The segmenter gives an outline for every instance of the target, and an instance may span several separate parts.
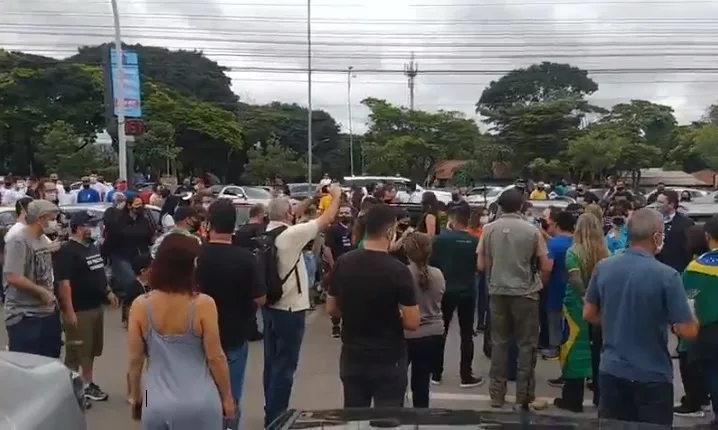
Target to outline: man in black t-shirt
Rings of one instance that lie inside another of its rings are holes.
[[[328,229],[325,235],[325,243],[332,253],[332,261],[335,261],[344,254],[353,248],[351,240],[351,236],[352,232],[350,226],[352,218],[351,205],[342,203],[338,211],[337,221]],[[332,327],[332,337],[337,338],[341,336],[341,317],[331,317]]]
[[[196,275],[200,290],[214,299],[217,307],[220,341],[228,361],[232,393],[238,405],[241,401],[241,396],[248,356],[248,347],[247,342],[252,334],[252,324],[257,305],[263,305],[266,300],[266,288],[252,253],[245,248],[233,244],[232,238],[236,221],[236,210],[230,201],[220,199],[211,204],[208,211],[208,221],[211,228],[209,235],[209,242],[203,246],[202,253],[198,259]]]
[[[102,355],[104,326],[103,305],[108,302],[114,307],[118,307],[118,300],[109,287],[99,249],[95,243],[100,237],[98,223],[102,220],[88,211],[73,214],[70,220],[71,238],[63,244],[58,252],[55,268],[55,277],[59,286],[59,293],[65,324],[66,352],[65,363],[67,367],[75,371],[79,370],[85,384],[85,398],[96,401],[106,401],[108,397],[93,380],[94,359]]]
[[[250,208],[249,213],[249,219],[247,223],[239,227],[235,232],[233,238],[233,243],[238,246],[242,247],[251,251],[255,248],[253,238],[263,235],[266,230],[266,208],[263,204],[259,203]],[[250,333],[247,338],[251,342],[263,340],[263,333],[259,331],[257,320],[257,312],[255,311],[251,324]]]
[[[340,371],[344,395],[344,407],[371,407],[373,401],[375,407],[403,407],[407,381],[407,363],[404,330],[416,330],[421,323],[411,274],[408,268],[387,252],[396,232],[396,210],[386,205],[380,204],[370,208],[364,216],[365,234],[363,249],[353,250],[343,255],[336,261],[330,282],[327,310],[332,317],[343,317],[342,344]]]

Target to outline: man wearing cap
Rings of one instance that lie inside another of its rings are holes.
[[[114,307],[118,307],[118,300],[109,287],[105,273],[103,261],[96,243],[100,236],[99,225],[101,218],[88,211],[73,213],[70,221],[71,239],[63,243],[58,254],[55,272],[59,287],[59,294],[65,326],[66,340],[65,364],[69,368],[80,373],[85,384],[85,395],[89,400],[100,401],[107,400],[108,396],[93,381],[93,366],[95,358],[101,355],[103,348],[103,305],[109,302]]]
[[[150,250],[150,255],[154,258],[156,253],[160,246],[164,238],[170,234],[177,233],[195,237],[202,245],[201,239],[194,234],[199,230],[201,222],[200,219],[200,214],[195,206],[180,206],[175,211],[174,219],[175,223],[174,227],[158,238],[152,246]]]
[[[81,178],[82,183],[82,187],[79,191],[77,195],[77,203],[97,203],[101,202],[101,197],[99,192],[91,187],[90,181],[89,177],[86,176]]]
[[[45,233],[56,230],[58,207],[46,200],[34,200],[28,204],[26,219],[27,225],[23,230],[6,241],[3,271],[3,284],[7,286],[4,307],[4,316],[9,342],[9,350],[36,354],[59,359],[61,348],[61,328],[54,295],[52,255],[56,245],[48,239]]]

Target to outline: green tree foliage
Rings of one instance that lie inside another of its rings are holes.
[[[134,154],[138,161],[137,163],[142,170],[148,169],[158,176],[163,171],[170,173],[171,165],[175,165],[178,157],[181,153],[183,149],[175,145],[175,131],[174,126],[170,123],[159,121],[150,121],[145,126],[145,134],[136,140],[134,148]]]
[[[43,136],[38,146],[37,155],[48,171],[71,177],[77,177],[88,174],[102,166],[103,161],[97,149],[92,145],[85,145],[80,136],[75,131],[71,125],[61,121],[57,121],[49,126],[42,126],[39,131]]]
[[[238,98],[231,90],[231,79],[224,74],[228,69],[205,57],[201,51],[193,51],[181,50],[173,51],[160,47],[146,46],[138,44],[123,46],[138,53],[140,74],[143,81],[152,81],[164,87],[169,88],[185,97],[210,103],[234,112]],[[109,54],[109,44],[103,44],[98,46],[87,46],[79,48],[77,54],[66,60],[71,63],[80,63],[98,66],[107,62]]]
[[[476,111],[483,116],[501,142],[513,150],[514,169],[522,169],[537,158],[551,160],[566,149],[568,142],[579,134],[579,127],[587,114],[604,112],[601,108],[589,104],[584,98],[598,90],[598,86],[588,75],[586,71],[569,65],[544,62],[527,68],[514,70],[498,80],[493,82],[485,89],[476,105]]]
[[[93,142],[96,134],[104,126],[103,107],[104,101],[101,71],[97,68],[81,65],[64,63],[48,58],[17,53],[12,53],[0,50],[0,168],[20,172],[42,171],[44,166],[36,165],[36,148],[43,139],[42,128],[59,120],[69,125],[85,144]]]
[[[258,143],[248,150],[247,155],[247,162],[244,169],[244,180],[250,183],[264,183],[267,179],[272,178],[277,174],[281,174],[284,179],[288,181],[293,181],[305,177],[306,163],[300,162],[297,154],[292,150],[282,145],[276,136],[271,136],[265,143]]]

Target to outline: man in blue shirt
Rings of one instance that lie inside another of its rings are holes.
[[[82,184],[82,188],[78,191],[77,198],[77,203],[97,203],[101,202],[101,197],[98,191],[90,187],[90,177],[81,177]]]
[[[663,247],[664,222],[661,215],[653,209],[644,208],[634,212],[628,223],[628,239],[630,246],[624,253],[605,259],[598,264],[590,281],[586,295],[583,316],[588,323],[601,325],[603,333],[603,349],[601,354],[599,372],[599,418],[670,426],[673,422],[673,374],[671,357],[667,347],[668,338],[667,327],[671,326],[677,335],[684,338],[695,338],[698,326],[689,306],[687,297],[680,276],[676,270],[656,260],[655,256]]]
[[[546,296],[545,301],[547,318],[549,349],[542,351],[542,358],[549,360],[554,360],[558,358],[559,350],[562,342],[563,332],[562,328],[563,316],[562,312],[567,280],[565,265],[566,253],[572,243],[572,236],[575,224],[575,219],[572,213],[564,211],[553,211],[546,221],[548,233],[552,236],[547,242],[548,254],[549,258],[553,263],[551,274],[545,289]]]

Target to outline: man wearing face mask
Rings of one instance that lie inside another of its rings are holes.
[[[9,342],[9,350],[41,355],[59,359],[61,350],[61,329],[54,292],[53,277],[52,252],[56,249],[51,241],[45,236],[45,232],[56,229],[57,207],[48,201],[36,200],[28,203],[26,219],[27,226],[17,234],[6,241],[3,271],[3,283],[6,287],[6,295],[4,307],[4,316]]]
[[[585,321],[591,324],[601,325],[603,336],[603,348],[601,353],[598,379],[600,388],[599,418],[671,426],[673,422],[674,388],[671,356],[668,350],[668,325],[681,338],[694,339],[698,331],[698,324],[691,311],[680,275],[676,270],[657,261],[655,257],[663,246],[664,223],[661,215],[653,209],[644,208],[634,211],[627,225],[630,248],[621,254],[602,260],[596,265],[587,290],[582,315]]]
[[[66,335],[66,344],[65,365],[72,370],[79,371],[85,384],[84,390],[86,398],[95,401],[106,401],[108,397],[93,380],[94,360],[102,354],[104,324],[103,305],[109,303],[114,307],[118,307],[118,300],[110,288],[105,274],[103,261],[96,243],[100,237],[99,225],[101,218],[90,212],[82,211],[73,214],[70,220],[71,238],[62,245],[57,257],[55,275],[59,285],[59,293]]]
[[[201,245],[202,244],[201,240],[196,234],[200,227],[200,217],[197,208],[193,206],[183,206],[177,208],[175,212],[175,223],[174,228],[168,231],[158,238],[152,246],[150,252],[151,257],[154,258],[156,253],[165,237],[174,233],[178,233],[195,237]]]
[[[97,203],[101,202],[101,197],[98,191],[90,187],[90,177],[84,177],[81,179],[82,183],[82,187],[79,191],[77,195],[77,203]]]
[[[326,234],[326,244],[330,250],[332,255],[332,261],[336,261],[340,256],[353,249],[351,238],[351,223],[352,219],[351,208],[348,204],[342,204],[339,209],[337,221],[331,225]],[[331,317],[332,327],[332,337],[337,338],[341,336],[341,317]]]
[[[679,198],[678,193],[674,190],[666,189],[657,197],[657,202],[659,206],[658,210],[663,217],[664,227],[664,242],[663,247],[657,257],[659,261],[671,267],[680,273],[684,271],[686,267],[692,260],[692,256],[688,242],[687,232],[694,224],[693,220],[681,213],[676,211],[679,205]]]
[[[4,182],[4,188],[0,192],[1,198],[1,202],[2,206],[13,206],[18,199],[23,195],[15,189],[15,182],[13,178],[9,177],[5,177]]]

